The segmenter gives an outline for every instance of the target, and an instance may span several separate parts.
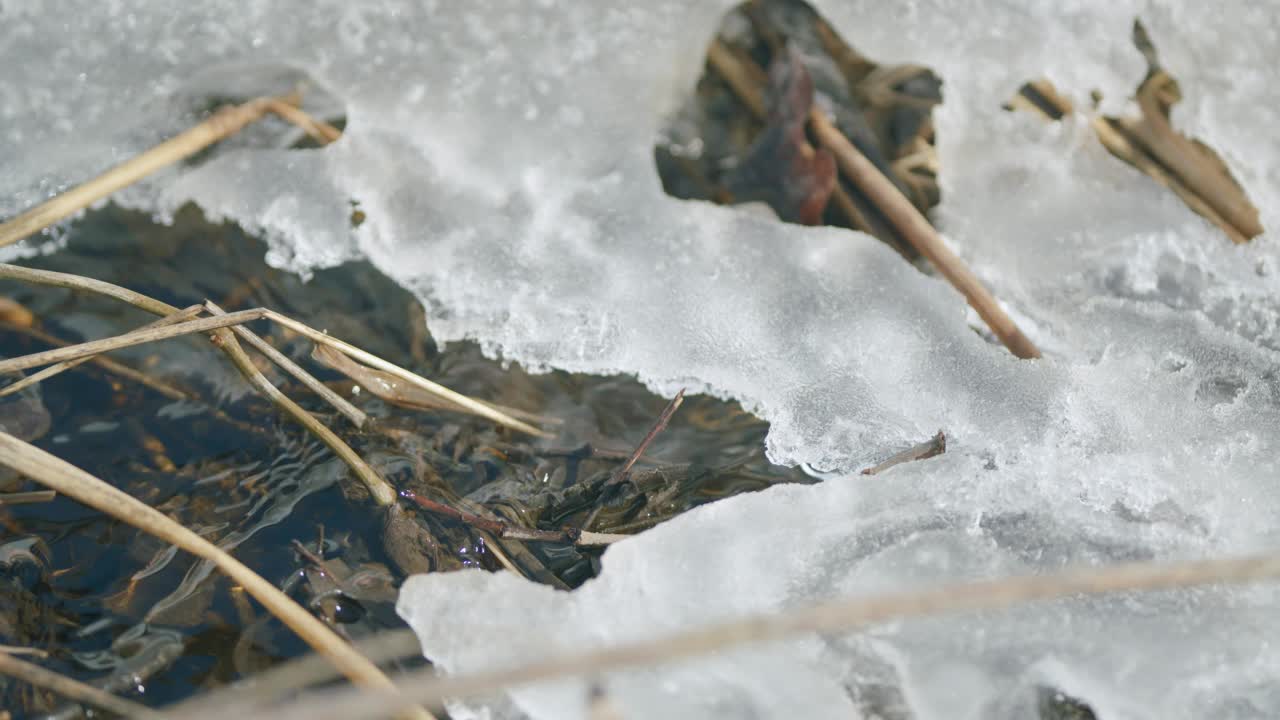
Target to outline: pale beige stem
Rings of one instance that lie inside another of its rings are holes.
[[[367,415],[319,381],[315,377],[256,334],[244,326],[238,325],[232,328],[233,332],[286,371],[348,418],[358,428],[362,428],[367,419]],[[216,316],[225,316],[227,313],[214,303],[206,300],[204,305],[210,313]]]
[[[295,105],[277,99],[271,98],[266,101],[268,105],[267,110],[302,129],[318,143],[324,145],[336,141],[341,135],[341,131],[329,123],[317,119],[302,110]]]
[[[221,549],[154,509],[75,466],[6,433],[0,431],[0,464],[63,494],[212,563],[249,593],[318,652],[327,657],[354,682],[362,687],[394,690],[394,684],[375,666],[356,651],[327,626],[304,609],[275,586]]]
[[[553,437],[552,435],[484,404],[420,376],[352,345],[271,310],[264,310],[264,317],[287,327],[315,341],[337,349],[364,364],[383,371],[424,389],[457,406],[494,422],[537,437]]]
[[[263,376],[229,330],[223,328],[213,331],[214,341],[227,355],[249,382],[282,410],[319,439],[343,461],[369,490],[374,501],[383,507],[396,502],[396,491],[335,433],[282,393]],[[71,274],[27,268],[20,266],[0,263],[0,277],[40,284],[92,292],[124,302],[157,315],[169,315],[178,312],[177,308],[126,288],[102,281]]]
[[[0,673],[17,679],[36,687],[47,689],[71,700],[98,708],[123,717],[138,718],[149,720],[160,718],[160,714],[138,703],[113,695],[93,686],[14,657],[9,648],[0,652]]]
[[[120,335],[30,354],[16,358],[0,361],[0,374],[9,373],[48,364],[85,358],[102,353],[180,336],[205,332],[263,318],[265,313],[260,309],[241,311],[216,317],[197,319],[165,326],[142,329]]]
[[[0,248],[15,243],[66,218],[121,189],[169,165],[176,163],[237,132],[247,125],[263,117],[273,101],[288,104],[288,98],[260,98],[235,106],[224,108],[190,129],[114,167],[100,175],[37,206],[0,225]]]
[[[64,361],[51,366],[17,381],[0,389],[0,398],[15,393],[28,387],[39,383],[74,367],[94,359],[97,355],[91,355],[72,360]],[[200,305],[192,305],[177,313],[164,317],[138,329],[143,330],[170,325],[186,321],[198,315],[204,308]]]
[[[955,253],[950,250],[929,222],[910,202],[818,109],[810,111],[810,124],[818,141],[834,155],[841,170],[884,215],[903,238],[931,262],[939,271],[963,296],[1006,347],[1017,357],[1027,359],[1041,357],[1040,350],[1022,332],[981,282]]]

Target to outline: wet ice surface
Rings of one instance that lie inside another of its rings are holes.
[[[834,597],[1116,560],[1200,557],[1275,547],[1280,495],[1274,484],[1280,423],[1280,251],[1272,234],[1237,247],[1147,178],[1105,154],[1081,118],[1052,126],[999,108],[1024,80],[1045,75],[1083,107],[1090,89],[1103,92],[1102,112],[1122,112],[1145,67],[1128,34],[1140,14],[1187,99],[1174,110],[1174,125],[1218,149],[1271,228],[1280,220],[1278,22],[1265,7],[1113,2],[1098,6],[1022,3],[980,13],[957,3],[818,2],[845,39],[877,61],[927,63],[944,78],[946,103],[936,112],[944,201],[936,216],[943,233],[1017,316],[1049,357],[1020,363],[971,332],[960,296],[855,232],[786,226],[729,209],[664,197],[652,165],[653,137],[701,72],[702,52],[728,2],[463,4],[205,3],[150,16],[91,2],[57,9],[0,1],[0,61],[25,71],[0,83],[0,213],[11,214],[184,126],[211,96],[279,90],[280,67],[298,68],[346,111],[345,137],[323,151],[235,148],[126,192],[125,202],[165,213],[190,200],[267,236],[274,262],[301,269],[363,255],[425,300],[437,339],[475,337],[493,351],[535,367],[633,373],[668,394],[680,386],[735,397],[773,424],[768,444],[773,460],[847,472],[945,428],[949,454],[874,478],[844,477],[813,487],[783,487],[706,506],[608,551],[602,577],[569,595],[500,575],[461,573],[412,579],[401,603],[441,667],[461,672]],[[609,678],[608,689],[630,716],[843,717],[902,711],[920,718],[1026,717],[1042,684],[1087,700],[1103,718],[1266,717],[1280,713],[1277,592],[1263,586],[1051,603],[995,614],[903,623]],[[538,718],[580,715],[580,683],[513,691],[519,710]],[[348,220],[353,201],[368,217],[355,229]]]

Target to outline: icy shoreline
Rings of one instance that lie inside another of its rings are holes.
[[[1019,363],[969,330],[961,298],[867,237],[831,229],[803,229],[662,195],[652,164],[652,144],[663,117],[696,80],[706,43],[729,2],[476,4],[208,3],[147,15],[95,3],[40,4],[0,1],[0,62],[25,71],[0,80],[0,211],[7,216],[181,128],[211,95],[271,91],[280,67],[299,68],[347,115],[344,139],[321,151],[235,149],[125,192],[122,202],[165,214],[188,200],[267,236],[275,262],[301,270],[363,255],[426,301],[437,338],[476,337],[492,351],[535,367],[635,373],[662,392],[681,386],[738,398],[773,424],[768,447],[774,461],[845,469],[945,428],[949,454],[875,479],[841,478],[815,488],[782,488],[705,507],[608,552],[602,579],[567,597],[502,576],[438,575],[412,581],[404,608],[439,620],[420,628],[429,656],[456,671],[560,642],[573,647],[819,597],[1084,563],[1236,553],[1276,546],[1280,496],[1274,484],[1280,440],[1280,251],[1273,233],[1236,247],[1160,187],[1107,155],[1079,120],[1050,125],[999,108],[1023,81],[1044,75],[1079,101],[1098,88],[1105,112],[1122,112],[1144,66],[1128,39],[1133,17],[1142,16],[1185,94],[1174,123],[1218,149],[1261,210],[1264,228],[1280,223],[1278,25],[1265,6],[1119,3],[1066,9],[1048,1],[982,10],[945,2],[816,4],[848,40],[877,61],[928,63],[946,80],[937,123],[944,195],[938,225],[1047,352],[1047,360]],[[629,674],[610,683],[638,715],[785,716],[810,697],[813,716],[849,716],[847,688],[889,687],[917,717],[1019,717],[1030,688],[1043,681],[1077,695],[1108,717],[1261,717],[1279,713],[1276,592],[1262,588],[1064,603],[956,622],[909,623],[842,640],[813,640],[675,670]],[[582,696],[563,688],[517,691],[517,704],[535,717],[571,717]],[[553,620],[572,627],[556,638],[510,640],[518,630]],[[352,229],[352,202],[368,219]]]

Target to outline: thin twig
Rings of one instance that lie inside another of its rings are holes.
[[[46,650],[39,648],[8,645],[0,645],[0,653],[17,656],[24,655],[43,659],[47,658],[49,654]]]
[[[362,363],[386,372],[429,391],[447,401],[472,413],[486,418],[498,424],[538,437],[552,437],[552,435],[475,400],[429,380],[352,345],[271,310],[264,310],[264,317],[289,328],[313,340],[337,349]]]
[[[946,440],[944,432],[939,430],[937,434],[928,440],[895,454],[874,466],[863,470],[860,474],[867,475],[876,475],[897,465],[908,462],[930,458],[942,454],[946,451]]]
[[[530,541],[566,543],[582,546],[597,546],[608,545],[632,536],[626,535],[592,532],[573,528],[564,528],[554,531],[525,528],[509,524],[500,520],[494,520],[461,511],[444,504],[433,501],[409,491],[401,490],[400,495],[431,513],[448,517],[501,538]]]
[[[203,712],[213,712],[230,703],[241,702],[248,698],[265,702],[285,695],[298,688],[329,681],[337,675],[331,662],[322,655],[308,654],[251,676],[238,682],[163,708],[166,716],[183,718]],[[419,640],[412,630],[406,629],[386,631],[373,636],[354,640],[354,647],[372,662],[379,665],[402,658],[421,655],[422,651]]]
[[[222,330],[213,337],[214,344],[227,351],[228,356],[250,383],[254,387],[276,405],[284,410],[326,445],[346,464],[369,491],[374,502],[382,508],[395,503],[395,489],[370,466],[351,447],[329,428],[304,409],[299,406],[278,389],[261,373],[230,331]]]
[[[453,404],[502,425],[539,437],[552,437],[548,433],[378,357],[281,314],[265,308],[257,308],[228,314],[219,318],[208,318],[150,332],[156,333],[142,340],[134,333],[100,341],[110,347],[122,346],[183,334],[175,328],[187,328],[185,332],[196,332],[192,327],[224,327],[254,319],[265,318],[291,329],[315,341],[334,347],[366,365],[382,370],[431,392]],[[124,301],[158,315],[167,315],[177,311],[167,304],[119,286],[75,275],[38,270],[0,263],[0,277],[91,291]],[[31,366],[32,358],[41,354],[0,363],[0,373]],[[67,359],[50,351],[36,365]],[[86,343],[76,352],[66,351],[73,357],[91,343]],[[11,367],[7,364],[17,360],[26,364]]]
[[[87,356],[72,360],[64,361],[43,369],[0,389],[0,397],[4,397],[41,382],[86,362],[93,360],[96,356]],[[142,330],[171,325],[189,320],[197,316],[203,309],[201,305],[194,305],[186,308],[177,313],[164,317],[138,329]]]
[[[33,686],[50,690],[69,699],[95,707],[123,717],[158,719],[160,714],[136,702],[115,696],[100,689],[15,657],[6,649],[0,652],[0,673],[16,678]]]
[[[287,397],[265,378],[239,344],[231,330],[220,329],[213,332],[214,342],[228,357],[249,382],[282,410],[328,446],[352,471],[369,490],[372,498],[382,507],[395,503],[395,490],[337,435],[314,417]],[[71,274],[26,268],[21,266],[0,263],[0,277],[28,282],[91,292],[116,299],[157,315],[169,315],[178,312],[177,308],[137,292],[106,282]]]
[[[201,318],[165,326],[137,330],[115,336],[35,353],[11,359],[0,361],[0,374],[9,373],[52,363],[73,360],[111,351],[185,335],[204,332],[264,318],[264,311],[260,309],[235,312],[215,317]]]
[[[273,102],[289,104],[297,98],[260,98],[220,110],[188,130],[114,167],[100,175],[21,214],[0,226],[0,247],[13,244],[64,219],[121,189],[167,166],[178,162],[231,135],[263,117]]]
[[[266,101],[268,111],[276,115],[302,129],[320,145],[325,145],[333,142],[341,137],[341,131],[334,126],[312,116],[293,104],[269,97]]]
[[[585,531],[591,528],[604,507],[604,501],[610,497],[613,490],[630,479],[630,471],[652,442],[666,426],[683,401],[685,391],[683,387],[663,410],[654,424],[621,467],[614,470],[606,481],[600,486],[596,504],[592,510],[582,522],[582,527]]]
[[[1001,341],[1015,356],[1026,359],[1040,357],[1039,349],[1021,331],[981,282],[954,252],[949,249],[927,219],[815,106],[810,112],[810,126],[819,144],[832,153],[840,169],[885,217],[903,239],[928,259],[967,300]],[[753,82],[747,65],[736,57],[719,39],[714,39],[708,51],[708,60],[754,112],[763,113],[763,97],[758,83]]]
[[[19,492],[0,493],[0,506],[8,505],[31,504],[49,502],[55,499],[57,495],[56,491],[50,490]]]
[[[780,640],[806,634],[846,632],[877,623],[955,612],[993,610],[1030,602],[1109,593],[1164,590],[1215,584],[1240,584],[1280,578],[1280,552],[1239,558],[1203,560],[1170,564],[1136,563],[1074,570],[1047,575],[1018,577],[952,584],[932,589],[885,594],[867,598],[843,598],[811,606],[732,620],[641,642],[547,659],[522,665],[444,678],[432,668],[399,675],[396,684],[403,695],[350,691],[330,693],[273,711],[275,720],[363,719],[384,716],[412,701],[435,707],[446,698],[474,697],[500,689],[575,676],[594,675],[696,657],[742,645]]]
[[[6,433],[0,431],[0,463],[27,477],[212,563],[249,593],[316,650],[327,657],[356,683],[368,688],[393,688],[392,683],[385,675],[326,626],[272,584],[220,548],[147,505],[75,466]]]
[[[840,168],[873,203],[907,241],[932,263],[939,271],[966,299],[1000,340],[1015,356],[1025,359],[1040,358],[1041,354],[1035,345],[1017,326],[968,266],[946,245],[933,227],[914,205],[815,107],[810,111],[810,124],[819,142],[833,154]]]
[[[103,356],[92,356],[89,361],[107,372],[144,386],[172,400],[179,401],[188,401],[192,399],[189,394],[170,384],[149,376],[133,368]],[[24,327],[0,322],[0,329],[23,334],[55,347],[68,347],[71,343],[32,327]],[[12,384],[0,389],[0,397],[9,394],[9,389],[28,379],[23,378]]]
[[[415,384],[410,384],[391,374],[362,365],[337,349],[316,342],[311,355],[312,359],[344,375],[377,397],[393,405],[416,410],[441,410],[471,414],[470,410],[462,408]],[[541,424],[564,424],[562,419],[537,414],[477,399],[476,401],[514,418]]]
[[[632,468],[654,440],[667,426],[671,418],[683,402],[685,389],[682,388],[665,407],[653,425],[620,468],[616,469],[605,487],[625,481],[629,476]]]
[[[367,420],[367,415],[336,393],[259,336],[244,326],[236,326],[231,329],[238,337],[247,342],[298,380],[305,386],[330,404],[347,418],[358,428],[362,428]],[[228,314],[212,301],[206,300],[204,305],[212,315],[223,316]]]

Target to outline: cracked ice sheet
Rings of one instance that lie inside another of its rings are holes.
[[[1164,190],[1106,155],[1080,120],[1054,125],[998,109],[1024,80],[1045,74],[1082,105],[1089,89],[1103,91],[1105,112],[1120,111],[1145,70],[1127,35],[1139,12],[1187,98],[1175,111],[1175,124],[1219,149],[1271,226],[1279,221],[1277,21],[1266,7],[1018,2],[976,11],[965,3],[819,2],[844,37],[879,62],[926,62],[944,77],[946,100],[937,116],[945,201],[937,216],[948,239],[1027,325],[1051,358],[1018,363],[969,332],[959,297],[866,237],[838,230],[796,228],[662,195],[651,160],[652,138],[697,79],[706,42],[728,3],[203,3],[138,13],[125,4],[0,1],[0,63],[24,70],[0,77],[0,212],[11,214],[183,127],[210,96],[284,90],[280,68],[303,68],[313,81],[312,103],[346,106],[346,135],[324,151],[254,150],[234,140],[202,165],[169,172],[124,194],[123,202],[166,214],[188,199],[267,236],[274,261],[302,270],[363,255],[426,300],[438,338],[476,337],[491,350],[538,367],[632,372],[666,393],[684,385],[738,398],[773,424],[768,446],[774,460],[849,469],[945,428],[949,454],[879,476],[776,489],[704,507],[607,551],[603,577],[568,595],[501,576],[463,573],[412,579],[401,601],[434,661],[459,672],[832,597],[1091,563],[1243,552],[1275,545],[1279,321],[1277,242],[1269,236],[1235,248]],[[610,678],[609,689],[631,716],[843,716],[901,705],[920,718],[1027,717],[1035,684],[1049,684],[1087,700],[1105,717],[1266,717],[1278,714],[1276,630],[1280,599],[1266,587],[1068,602],[988,615],[903,623]],[[583,693],[564,686],[513,691],[514,705],[535,717],[573,717]],[[368,219],[354,231],[346,219],[354,200]]]

